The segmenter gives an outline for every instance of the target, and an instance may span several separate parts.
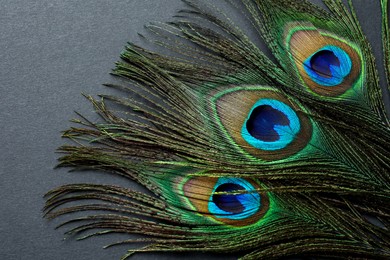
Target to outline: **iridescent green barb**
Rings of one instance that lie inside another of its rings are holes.
[[[292,256],[308,256],[336,258],[390,259],[390,253],[390,125],[371,48],[361,29],[351,1],[345,6],[341,0],[322,0],[329,10],[325,10],[306,1],[262,0],[227,0],[258,33],[272,54],[272,59],[226,15],[210,2],[183,0],[189,7],[179,12],[174,22],[152,24],[147,27],[151,36],[144,38],[166,49],[169,55],[163,55],[129,43],[113,71],[122,83],[106,85],[122,92],[122,96],[101,95],[100,101],[86,95],[102,120],[97,124],[82,116],[74,122],[80,125],[64,132],[63,136],[77,143],[58,148],[64,154],[58,166],[81,170],[87,169],[118,174],[145,187],[148,191],[142,192],[119,186],[88,184],[65,185],[48,192],[44,215],[49,219],[78,212],[88,216],[72,219],[61,225],[78,224],[66,234],[78,235],[79,239],[110,233],[126,233],[130,238],[110,245],[143,243],[140,247],[127,251],[122,260],[138,252],[177,252],[194,251],[241,254],[243,259],[271,259]],[[382,33],[387,83],[390,83],[388,1],[382,0]],[[113,103],[122,108],[122,113],[109,109]]]
[[[384,55],[384,67],[386,75],[387,81],[387,90],[390,91],[390,33],[388,15],[389,4],[388,0],[381,0],[382,16],[382,39]],[[384,117],[388,124],[390,124],[390,117],[386,116],[388,117]]]

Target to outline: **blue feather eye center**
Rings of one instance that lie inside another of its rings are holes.
[[[252,184],[245,180],[240,178],[219,178],[215,185],[211,196],[208,205],[209,212],[217,218],[222,218],[234,220],[239,220],[248,218],[258,212],[261,206],[261,197]]]
[[[242,213],[245,209],[243,205],[241,204],[242,196],[244,194],[235,194],[234,192],[246,191],[245,190],[242,186],[232,183],[226,183],[221,185],[215,190],[215,194],[212,196],[212,200],[217,207],[224,211],[234,213]]]
[[[352,69],[352,62],[350,57],[345,51],[340,48],[335,46],[330,45],[324,47],[320,49],[308,58],[304,63],[304,67],[306,72],[311,79],[318,84],[329,87],[335,86],[341,84],[344,80],[350,73]]]
[[[246,127],[250,135],[259,140],[270,142],[276,141],[280,139],[280,137],[276,130],[274,129],[276,125],[288,126],[290,123],[286,115],[282,112],[268,105],[262,105],[255,108],[252,112],[249,118],[246,123]]]
[[[278,100],[264,98],[257,101],[251,110],[241,130],[241,134],[245,141],[255,148],[267,151],[276,151],[284,148],[294,141],[297,134],[299,134],[301,127],[299,118],[295,111],[288,105]]]
[[[336,67],[340,67],[340,61],[338,58],[332,51],[328,50],[321,50],[316,53],[311,57],[310,62],[310,66],[313,71],[320,76],[328,78],[332,78],[332,73],[331,66]]]

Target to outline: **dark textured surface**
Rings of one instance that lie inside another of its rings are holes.
[[[62,184],[76,182],[108,183],[126,185],[123,180],[109,175],[88,173],[67,173],[65,169],[53,170],[57,156],[55,149],[64,142],[60,137],[60,132],[72,125],[68,120],[73,117],[72,111],[76,110],[93,118],[91,106],[79,93],[95,94],[110,92],[100,84],[113,80],[108,74],[127,41],[139,42],[136,32],[144,32],[143,25],[150,21],[167,21],[183,4],[178,0],[120,0],[116,1],[94,0],[79,1],[73,0],[40,0],[36,1],[0,0],[0,193],[0,259],[117,259],[126,251],[126,247],[103,250],[102,246],[113,241],[112,237],[104,237],[77,242],[71,239],[63,241],[62,230],[53,230],[58,221],[48,222],[42,218],[41,209],[44,203],[42,195],[48,190]],[[382,60],[379,34],[380,28],[379,1],[362,1],[355,1],[362,25],[374,46],[378,63]],[[135,256],[134,259],[184,259],[181,255],[169,255],[149,254]],[[195,254],[184,254],[185,259],[210,259],[209,254]],[[226,255],[217,259],[229,259]]]

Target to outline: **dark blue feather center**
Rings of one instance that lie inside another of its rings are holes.
[[[328,50],[321,50],[316,53],[311,57],[310,62],[311,69],[317,74],[321,76],[326,78],[330,78],[335,75],[332,75],[331,66],[335,66],[340,67],[340,61],[338,57],[332,51]]]
[[[272,142],[276,141],[280,139],[279,133],[275,130],[275,125],[288,126],[290,123],[288,117],[282,112],[276,109],[269,105],[262,105],[255,108],[252,112],[249,119],[246,124],[247,129],[250,135],[259,140],[268,142]]]
[[[242,196],[245,194],[215,194],[211,197],[216,206],[222,210],[226,212],[236,213],[237,214],[242,212],[246,209],[245,208],[240,201],[240,196]],[[226,183],[216,187],[218,188],[214,191],[217,192],[236,192],[243,191],[246,189],[240,185],[232,183]]]

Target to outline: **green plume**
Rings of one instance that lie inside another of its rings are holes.
[[[112,73],[124,83],[106,85],[121,91],[121,96],[101,95],[99,100],[86,96],[102,120],[98,123],[92,122],[81,115],[75,122],[78,126],[65,131],[63,136],[77,143],[58,148],[64,154],[59,160],[59,167],[70,167],[74,170],[94,170],[117,174],[146,188],[145,192],[110,185],[80,184],[66,185],[48,192],[45,214],[49,219],[81,211],[87,216],[71,219],[60,226],[77,223],[67,234],[78,235],[80,239],[111,233],[126,233],[129,239],[111,244],[143,244],[123,255],[123,260],[138,252],[197,251],[219,253],[239,252],[243,259],[269,259],[290,256],[314,256],[334,258],[390,259],[390,148],[390,124],[371,47],[363,33],[351,1],[346,5],[340,0],[323,0],[327,11],[307,1],[261,0],[226,1],[241,12],[242,18],[247,20],[266,44],[272,55],[268,55],[222,12],[209,2],[183,0],[189,7],[179,12],[174,22],[148,25],[150,41],[166,49],[169,55],[154,52],[129,43]],[[389,42],[388,1],[382,0],[382,30],[384,62],[388,86],[390,81],[390,46]],[[121,112],[109,108],[114,104]]]

